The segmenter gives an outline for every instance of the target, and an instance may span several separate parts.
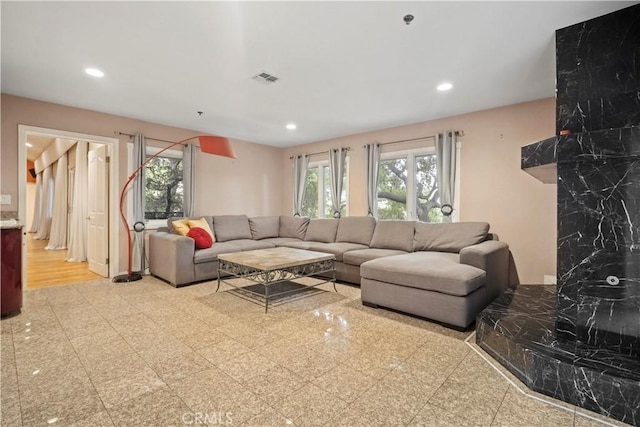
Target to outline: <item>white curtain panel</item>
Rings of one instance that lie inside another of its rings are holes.
[[[137,222],[145,222],[145,205],[146,183],[145,172],[143,167],[132,182],[132,192],[133,196],[132,205],[132,217],[130,223],[130,229]],[[145,271],[144,246],[144,233],[139,233],[133,232],[132,251],[131,257],[132,263],[132,271],[141,272]],[[134,137],[133,148],[133,163],[130,173],[136,170],[139,166],[145,162],[147,157],[145,137],[141,134],[137,133]]]
[[[331,195],[333,214],[333,218],[340,218],[341,197],[342,193],[344,173],[346,154],[347,150],[340,148],[342,149],[332,149],[329,151],[330,163],[330,177]]]
[[[57,160],[53,206],[50,235],[49,242],[45,249],[50,250],[59,250],[67,248],[67,235],[68,213],[67,197],[68,181],[68,155],[66,153]]]
[[[40,211],[38,216],[39,222],[34,239],[41,240],[48,239],[50,230],[53,205],[53,185],[54,183],[52,173],[53,165],[51,165],[43,171],[42,185],[42,189],[40,201]]]
[[[367,159],[366,168],[367,202],[368,206],[368,215],[377,218],[377,198],[378,188],[377,190],[380,156],[380,144],[368,144],[366,148]]]
[[[42,173],[38,173],[36,177],[36,189],[33,214],[32,223],[29,230],[29,233],[37,233],[40,220],[39,216],[40,214],[40,209],[42,194]]]
[[[183,180],[184,198],[183,202],[184,214],[187,218],[195,215],[195,186],[196,180],[195,176],[196,168],[196,148],[194,144],[188,144],[184,147],[183,158]]]
[[[74,187],[69,246],[66,261],[71,262],[83,262],[87,260],[87,230],[88,226],[87,222],[88,210],[88,143],[84,141],[78,141],[76,155]]]
[[[436,137],[436,156],[438,188],[441,206],[449,205],[451,208],[454,206],[455,190],[456,162],[456,138],[455,131],[438,133]],[[452,215],[443,215],[443,222],[452,222]]]
[[[294,208],[294,216],[300,216],[306,188],[306,181],[309,159],[309,155],[299,155],[294,158]]]

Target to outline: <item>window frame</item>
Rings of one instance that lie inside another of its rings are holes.
[[[416,157],[421,156],[436,155],[436,146],[425,147],[384,152],[380,154],[380,162],[387,160],[406,159],[407,171],[407,202],[406,206],[407,212],[407,220],[416,221],[417,219],[416,170]],[[454,210],[452,216],[452,222],[458,222],[460,217],[460,172],[461,166],[460,162],[461,142],[457,140],[456,149],[456,170],[455,187]],[[379,199],[376,196],[376,205]]]
[[[307,172],[313,168],[318,168],[318,201],[317,199],[318,207],[318,219],[329,218],[333,218],[333,216],[327,217],[325,214],[326,205],[325,207],[324,189],[325,191],[324,167],[330,167],[330,163],[328,159],[320,159],[322,160],[310,161],[307,168]],[[345,216],[349,216],[349,190],[350,160],[350,156],[345,156],[345,171],[343,189],[345,192]],[[305,180],[305,188],[307,184]]]
[[[146,230],[156,230],[159,228],[167,226],[167,219],[150,219],[152,220],[145,219],[144,221]],[[127,197],[127,217],[131,230],[133,226],[133,213],[132,209],[133,203],[133,194],[129,187]],[[184,150],[173,148],[165,151],[158,157],[164,157],[176,159],[184,159]],[[133,165],[133,144],[132,142],[128,144],[127,150],[129,171],[130,175],[137,167]],[[147,159],[161,151],[164,148],[155,146],[147,145],[145,148]],[[145,173],[142,169],[139,173]]]

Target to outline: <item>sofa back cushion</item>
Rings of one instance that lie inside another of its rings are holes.
[[[252,237],[247,215],[221,215],[213,217],[213,224],[216,241],[222,242],[239,239],[251,239]]]
[[[303,240],[305,236],[309,222],[309,218],[303,217],[298,217],[280,216],[280,222],[279,237],[284,237],[295,238]]]
[[[312,241],[328,243],[334,243],[339,222],[337,219],[311,219],[308,226],[304,239],[306,241]]]
[[[402,251],[411,252],[413,248],[413,242],[415,225],[415,221],[387,220],[377,222],[373,236],[371,240],[370,247],[374,248],[404,250]]]
[[[365,245],[369,245],[375,229],[376,222],[375,218],[366,216],[355,216],[351,217],[340,217],[335,242],[345,242],[356,243]]]
[[[489,228],[489,224],[485,222],[471,222],[449,223],[436,224],[417,222],[415,226],[414,244],[413,251],[433,251],[458,253],[462,248],[483,242],[487,237]]]
[[[251,234],[254,240],[258,240],[268,238],[273,238],[278,237],[279,233],[280,223],[278,216],[263,216],[261,217],[255,217],[249,218],[249,222]]]

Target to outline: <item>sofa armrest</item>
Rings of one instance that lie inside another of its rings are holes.
[[[175,286],[193,282],[195,278],[194,265],[195,243],[194,239],[171,233],[161,232],[157,232],[149,234],[149,267],[150,273],[167,281]]]
[[[492,240],[463,248],[460,252],[460,263],[473,266],[486,271],[486,282],[485,287],[487,292],[488,302],[492,301],[504,292],[508,288],[509,274],[509,248],[506,243]]]

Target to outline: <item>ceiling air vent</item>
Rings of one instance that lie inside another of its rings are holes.
[[[279,80],[279,78],[273,75],[268,73],[265,71],[261,71],[260,73],[253,76],[252,79],[260,83],[267,85],[272,84]]]

